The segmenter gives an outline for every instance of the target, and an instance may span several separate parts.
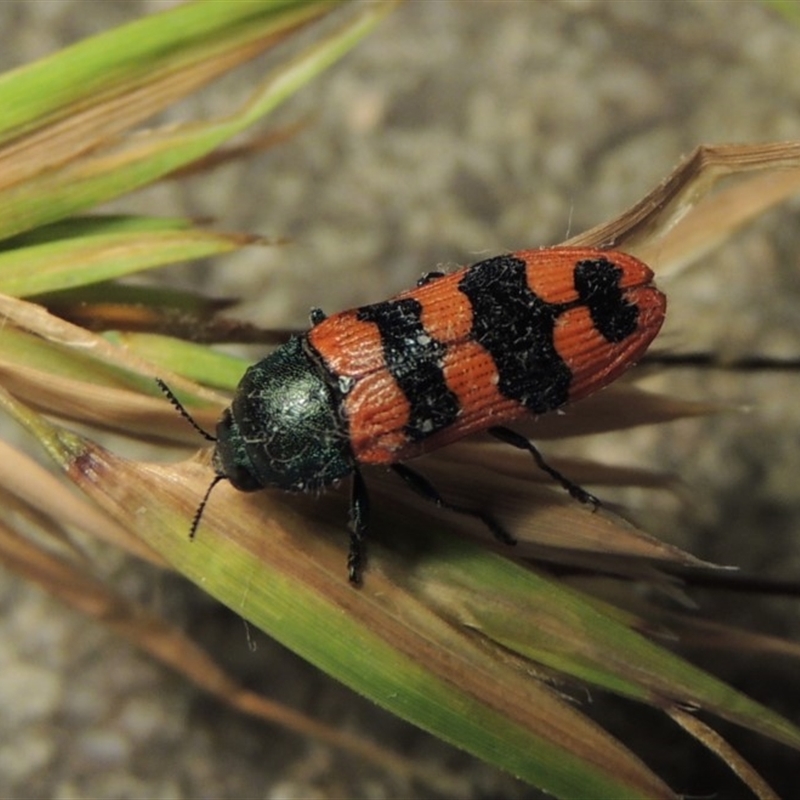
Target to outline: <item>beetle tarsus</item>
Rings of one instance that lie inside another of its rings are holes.
[[[595,511],[602,503],[599,499],[549,465],[539,451],[527,438],[512,430],[501,426],[495,426],[488,429],[488,433],[503,442],[530,453],[538,467],[556,481],[568,492],[570,496],[582,503],[591,505]]]
[[[419,473],[404,464],[392,464],[391,469],[402,478],[405,483],[420,496],[441,508],[480,520],[499,541],[507,545],[516,545],[516,539],[507,532],[493,516],[482,510],[466,507],[446,501],[430,481]]]

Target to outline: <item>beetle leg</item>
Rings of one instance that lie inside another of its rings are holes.
[[[431,271],[425,273],[417,280],[416,284],[417,288],[424,286],[433,281],[445,276],[445,273],[441,271]]]
[[[327,316],[322,309],[317,307],[313,307],[310,311],[309,316],[310,322],[312,327],[314,327],[327,318]]]
[[[529,452],[532,456],[537,466],[557,482],[574,498],[582,503],[591,504],[595,509],[602,504],[599,499],[560,473],[549,465],[539,451],[527,438],[512,430],[501,426],[489,427],[487,432],[504,443]]]
[[[369,519],[369,498],[366,485],[359,470],[355,469],[353,473],[351,489],[350,522],[351,536],[347,563],[348,569],[348,576],[351,583],[358,586],[361,582],[361,574],[365,560],[365,541]]]
[[[489,514],[483,511],[447,502],[430,482],[419,473],[402,464],[392,464],[391,469],[402,478],[409,487],[422,497],[441,508],[478,519],[485,525],[498,540],[507,545],[516,545],[516,539],[512,536]]]

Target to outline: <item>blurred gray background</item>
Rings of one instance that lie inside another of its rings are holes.
[[[503,251],[549,244],[613,216],[638,199],[699,143],[800,139],[800,32],[767,6],[754,2],[591,0],[540,2],[489,0],[410,0],[338,66],[279,110],[263,129],[305,122],[301,132],[275,149],[179,184],[169,183],[115,203],[114,210],[214,218],[216,226],[291,238],[290,244],[164,271],[163,280],[248,299],[238,313],[263,325],[303,326],[312,305],[331,311],[387,297],[438,265],[464,264]],[[424,791],[320,745],[234,714],[117,639],[4,572],[0,576],[0,795],[20,797],[423,797]],[[686,507],[660,495],[650,498],[655,531],[701,557],[787,580],[800,580],[797,376],[789,373],[732,374],[679,370],[647,383],[685,397],[716,400],[751,410],[574,444],[571,451],[677,472],[691,489]],[[469,776],[472,797],[532,797],[535,791],[389,717],[313,670],[180,581],[123,562],[112,566],[119,589],[184,625],[249,685],[351,731]],[[712,347],[727,356],[757,353],[791,357],[800,351],[798,204],[796,200],[769,214],[701,264],[662,285],[670,297],[669,319],[661,341],[672,349]],[[41,0],[0,3],[0,69],[10,69],[91,34],[171,5],[165,2]],[[682,793],[721,798],[750,796],[718,763],[654,713],[630,704],[611,703],[594,693],[590,708]],[[773,657],[705,653],[702,663],[796,721],[800,716],[800,693],[796,665]],[[765,632],[798,638],[798,602],[695,591],[703,612]],[[725,728],[725,733],[779,790],[795,787],[797,757],[775,744]],[[250,65],[183,108],[188,114],[221,111],[246,94],[265,66]]]

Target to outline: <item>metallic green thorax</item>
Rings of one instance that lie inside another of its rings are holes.
[[[304,337],[293,337],[289,342],[248,369],[240,383],[232,405],[223,415],[217,426],[217,441],[213,462],[217,474],[228,479],[234,487],[242,491],[253,491],[268,487],[294,491],[318,490],[353,472],[354,464],[348,440],[347,422],[340,416],[340,401],[333,383],[311,358],[304,347]]]

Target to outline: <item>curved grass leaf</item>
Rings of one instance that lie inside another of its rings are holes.
[[[114,98],[129,98],[137,90],[156,83],[165,76],[183,74],[208,65],[211,55],[238,51],[245,44],[261,40],[274,42],[300,25],[328,12],[333,3],[317,0],[252,0],[241,3],[189,2],[90,38],[31,64],[3,74],[0,78],[0,104],[5,110],[0,121],[0,144],[62,119],[74,120],[78,110],[95,107]],[[202,76],[178,93],[156,95],[144,112],[149,115],[212,78],[214,73]],[[126,127],[136,117],[123,120]]]
[[[204,517],[202,529],[193,543],[186,536],[187,515],[207,483],[208,472],[195,463],[166,466],[125,462],[94,445],[47,422],[4,394],[2,404],[30,429],[72,479],[115,519],[130,526],[174,566],[238,613],[332,675],[391,711],[560,797],[674,797],[667,787],[627,750],[520,665],[482,645],[467,628],[455,628],[411,592],[398,586],[397,573],[409,561],[390,549],[374,547],[369,578],[363,591],[355,591],[346,579],[342,534],[331,527],[309,529],[307,522],[284,503],[234,503],[236,513],[224,498],[231,493],[223,488]],[[481,560],[498,558],[462,541],[455,556],[463,568],[482,570]]]
[[[69,92],[60,113],[66,114],[65,130],[44,128],[41,136],[29,133],[23,140],[27,153],[21,154],[16,139],[0,150],[0,239],[81,212],[147,184],[203,156],[257,121],[344,55],[369,32],[394,4],[385,2],[365,5],[359,15],[279,66],[240,110],[217,120],[151,130],[123,140],[113,139],[104,124],[122,131],[144,114],[139,108],[126,119],[115,103],[107,103],[105,95],[88,94],[77,100]],[[178,80],[167,97],[171,102],[244,59],[251,57],[276,40],[275,26],[280,14],[289,14],[284,34],[294,29],[300,20],[331,10],[329,2],[194,3],[174,9],[168,26],[161,16],[142,21],[158,31],[157,39],[179,62],[185,49],[191,53],[190,64],[150,65],[141,51],[139,28],[128,32],[122,43],[100,37],[75,46],[90,48],[93,58],[87,58],[93,71],[109,70],[112,76],[122,70],[133,81],[143,81],[141,103],[155,95],[155,101],[145,103],[148,116],[164,104],[157,89],[159,81],[172,80],[185,69],[201,68],[222,51],[216,70],[204,69],[198,78]],[[30,84],[58,71],[63,53],[18,72],[9,73],[0,87],[0,101],[33,91]],[[195,20],[211,9],[234,20],[230,40],[210,38],[205,21],[200,24],[199,43],[183,33],[181,12]],[[47,122],[47,110],[36,105],[9,125],[10,134],[18,135],[30,119]],[[129,84],[122,80],[115,90],[126,103],[135,105]],[[65,50],[70,59],[80,62],[83,57]],[[57,109],[58,98],[50,100]]]
[[[168,264],[223,254],[259,240],[256,236],[189,229],[182,225],[179,229],[99,233],[56,240],[0,252],[0,292],[14,296],[23,297],[61,290],[110,280]]]

